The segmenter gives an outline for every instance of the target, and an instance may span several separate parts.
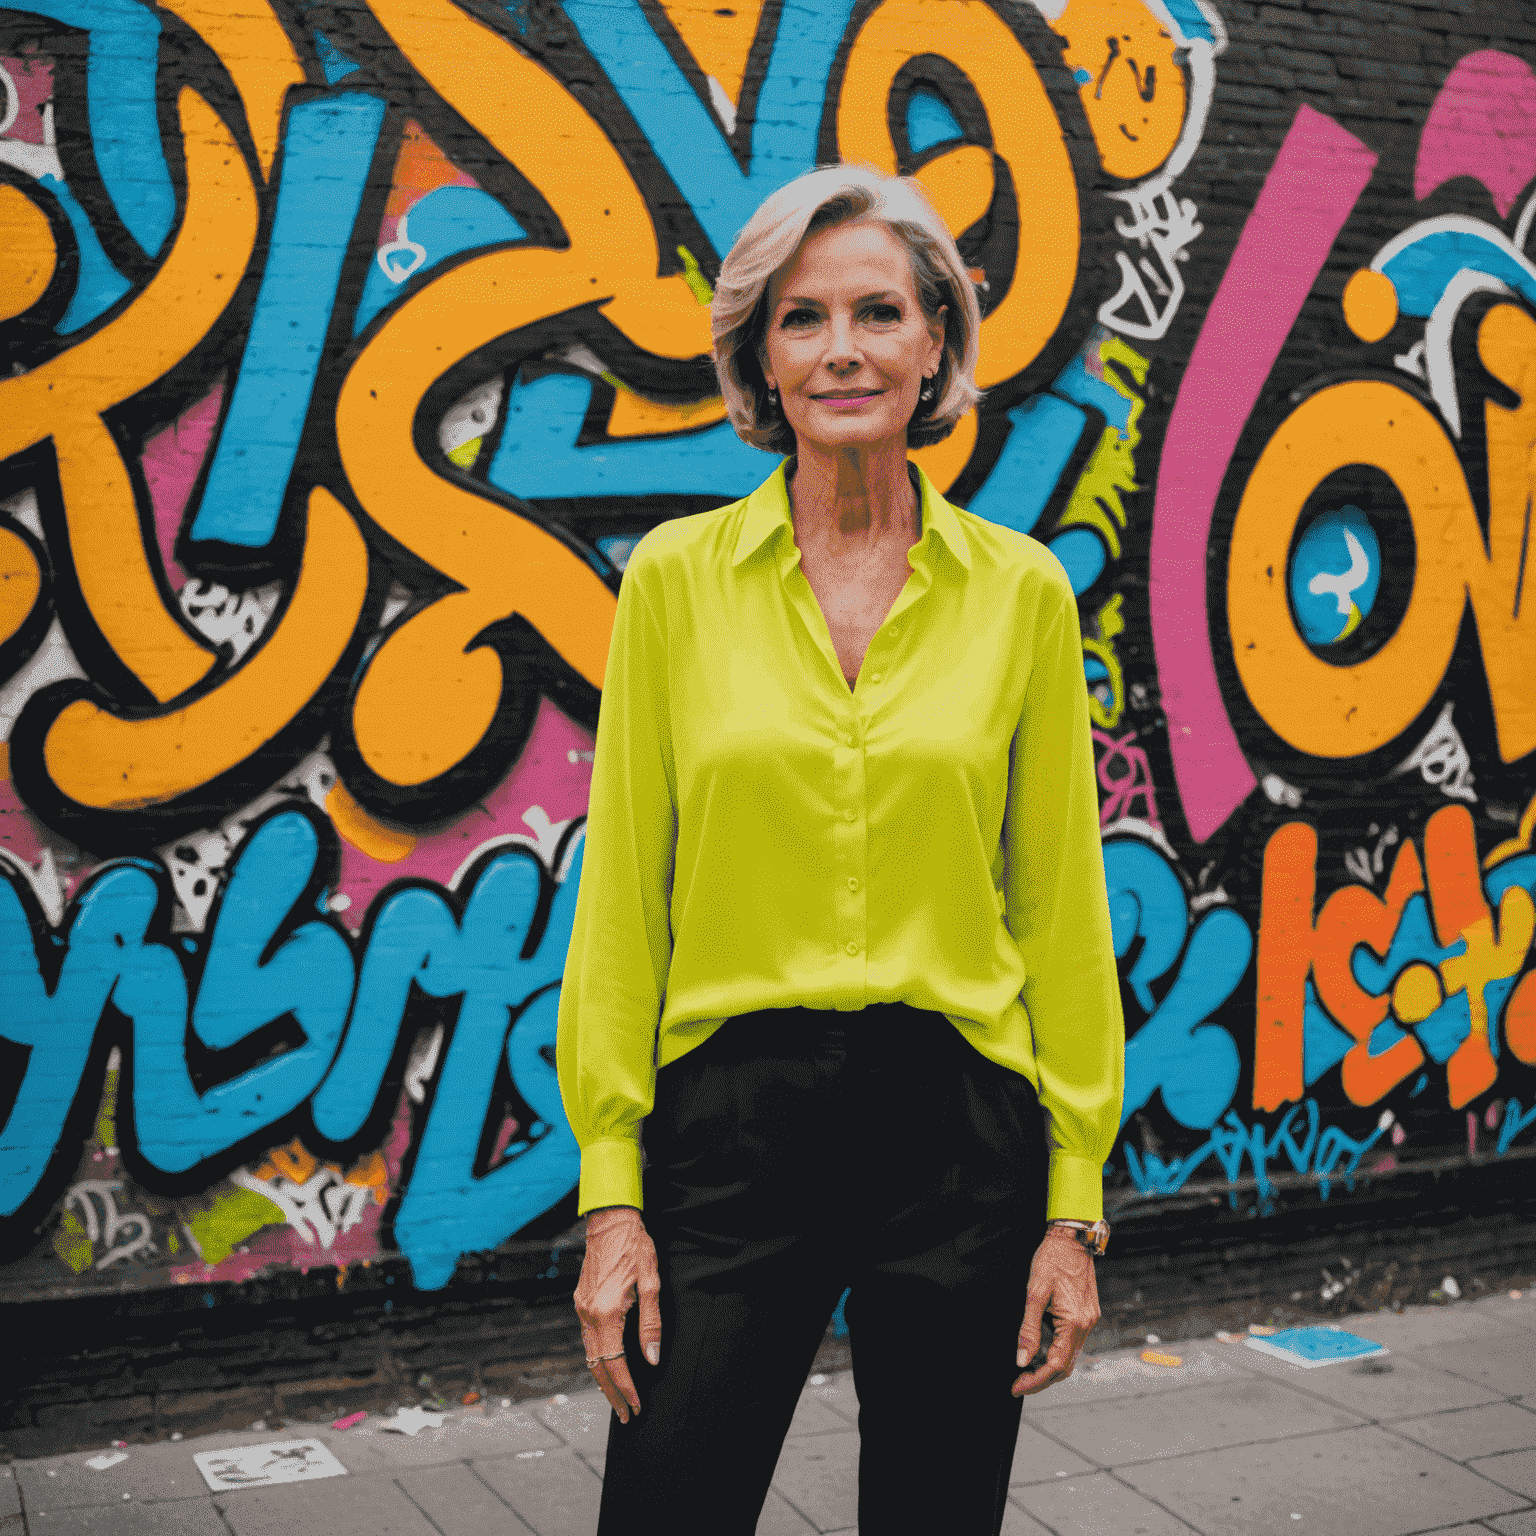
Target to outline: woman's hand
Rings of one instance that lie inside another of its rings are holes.
[[[1100,1317],[1093,1258],[1065,1228],[1049,1228],[1032,1261],[1024,1318],[1018,1336],[1017,1366],[1025,1367],[1040,1347],[1043,1315],[1049,1311],[1056,1332],[1044,1362],[1037,1369],[1020,1374],[1011,1391],[1018,1396],[1036,1394],[1055,1382],[1071,1376],[1079,1354]]]
[[[660,1282],[655,1247],[646,1231],[638,1208],[614,1205],[588,1214],[585,1257],[574,1299],[589,1368],[620,1421],[627,1424],[631,1412],[639,1414],[641,1403],[624,1356],[624,1318],[639,1297],[639,1344],[651,1365],[659,1364],[661,1333],[659,1305]]]

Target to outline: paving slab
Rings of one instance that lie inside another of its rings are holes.
[[[1485,1523],[1502,1536],[1536,1536],[1536,1509],[1492,1519]]]
[[[213,1501],[233,1536],[293,1536],[297,1533],[324,1532],[326,1536],[439,1536],[429,1521],[391,1478],[378,1474],[322,1480],[221,1494]]]
[[[1471,1469],[1501,1485],[1524,1495],[1529,1499],[1536,1499],[1536,1450],[1524,1450],[1475,1459],[1467,1464]]]
[[[816,1536],[817,1527],[796,1509],[782,1494],[770,1489],[756,1528],[756,1536]]]
[[[424,1428],[412,1437],[382,1428],[385,1416],[374,1416],[346,1433],[325,1430],[318,1435],[352,1471],[393,1471],[465,1461],[480,1457],[495,1457],[527,1450],[559,1448],[562,1443],[558,1436],[524,1408],[507,1409],[488,1409],[481,1413],[462,1410],[451,1412],[438,1429]]]
[[[490,1532],[512,1536],[527,1536],[528,1529],[504,1501],[465,1464],[459,1463],[445,1466],[424,1468],[405,1473],[396,1479],[399,1486],[442,1536],[486,1536]]]
[[[859,1440],[857,1433],[850,1431],[840,1434],[824,1434],[785,1442],[771,1484],[821,1532],[835,1531],[856,1525]]]
[[[92,1450],[14,1464],[15,1485],[25,1496],[28,1508],[61,1509],[119,1502],[124,1492],[134,1501],[152,1502],[204,1497],[210,1492],[193,1459],[198,1452],[312,1437],[328,1446],[350,1473],[363,1474],[415,1466],[443,1464],[539,1447],[558,1448],[560,1439],[525,1410],[514,1409],[477,1415],[459,1409],[437,1430],[423,1430],[414,1438],[382,1430],[383,1416],[377,1415],[351,1431],[335,1432],[328,1424],[286,1420],[280,1426],[258,1431],[221,1431],[181,1441],[129,1447],[126,1460],[100,1471],[87,1464],[104,1451]]]
[[[1396,1353],[1421,1351],[1443,1343],[1504,1334],[1504,1321],[1481,1303],[1459,1303],[1452,1305],[1431,1305],[1408,1307],[1402,1313],[1378,1312],[1346,1316],[1339,1326],[1383,1344]]]
[[[1063,1446],[1028,1420],[1021,1423],[1009,1480],[1010,1486],[1051,1481],[1063,1477],[1089,1473],[1096,1470],[1093,1463]]]
[[[827,1375],[821,1382],[809,1382],[801,1398],[818,1401],[837,1413],[849,1423],[857,1425],[859,1406],[851,1370]]]
[[[1536,1411],[1508,1401],[1500,1401],[1477,1407],[1437,1414],[1393,1424],[1393,1429],[1457,1461],[1510,1451],[1536,1448]]]
[[[540,1422],[564,1443],[583,1451],[599,1449],[606,1445],[613,1412],[602,1392],[594,1390],[562,1397],[554,1397],[526,1405]]]
[[[1436,1366],[1471,1380],[1502,1395],[1512,1397],[1528,1395],[1536,1401],[1536,1331],[1505,1329],[1489,1337],[1455,1341],[1418,1351],[1417,1358],[1426,1364]]]
[[[516,1512],[525,1524],[539,1536],[589,1536],[596,1529],[602,1484],[595,1471],[581,1458],[567,1449],[528,1459],[514,1457],[474,1462],[475,1473]]]
[[[1347,1408],[1364,1419],[1391,1420],[1494,1402],[1505,1394],[1407,1352],[1311,1368],[1301,1367],[1240,1345],[1251,1361],[1250,1371]],[[1460,1350],[1472,1347],[1465,1341],[1441,1347]]]
[[[1051,1530],[1016,1505],[1011,1502],[1006,1505],[1000,1536],[1053,1536]]]
[[[1009,1500],[1058,1536],[1104,1536],[1109,1533],[1122,1536],[1192,1536],[1190,1526],[1106,1472],[1055,1483],[1012,1489]]]
[[[12,1467],[0,1467],[0,1519],[19,1516],[21,1512],[20,1491]]]
[[[1036,1414],[1033,1420],[1047,1432],[1100,1465],[1109,1466],[1360,1425],[1363,1421],[1353,1413],[1275,1382],[1251,1377],[1240,1380],[1211,1382],[1175,1392],[1121,1400],[1111,1410],[1102,1405],[1084,1404]]]
[[[1352,1536],[1403,1536],[1518,1509],[1520,1498],[1479,1475],[1380,1427],[1370,1426],[1141,1464],[1121,1469],[1119,1476],[1201,1530],[1229,1536],[1334,1535],[1346,1531]]]
[[[850,1427],[849,1419],[815,1397],[802,1395],[787,1433],[789,1438],[830,1433],[846,1433]]]
[[[104,1454],[113,1455],[111,1447],[13,1464],[30,1519],[33,1511],[44,1509],[51,1511],[122,1502],[125,1493],[136,1503],[210,1497],[208,1486],[194,1462],[195,1452],[244,1444],[259,1444],[308,1436],[285,1429],[280,1431],[210,1436],[196,1440],[128,1448],[125,1459],[102,1471],[90,1467],[87,1462]]]
[[[1475,1524],[1460,1524],[1453,1527],[1439,1527],[1432,1533],[1425,1533],[1425,1536],[1486,1536],[1490,1526],[1484,1523]]]
[[[1502,1323],[1536,1330],[1536,1288],[1523,1290],[1517,1298],[1504,1293],[1476,1301],[1473,1305],[1480,1314],[1497,1318]]]
[[[27,1527],[34,1536],[228,1536],[228,1531],[210,1499],[152,1504],[123,1503],[54,1511],[28,1510]]]
[[[1193,1341],[1176,1346],[1183,1364],[1175,1369],[1141,1361],[1140,1352],[1149,1345],[1099,1356],[1087,1366],[1080,1365],[1072,1377],[1024,1400],[1026,1419],[1045,1410],[1078,1403],[1177,1390],[1208,1381],[1241,1379],[1249,1374],[1246,1361],[1234,1360],[1232,1349],[1206,1341]]]

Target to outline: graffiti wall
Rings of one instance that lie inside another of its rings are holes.
[[[1536,559],[1530,547],[1536,437],[1536,35],[1512,0],[1485,0],[1426,30],[1423,12],[1354,0],[1294,10],[1190,0],[509,0],[0,0],[0,1294],[217,1281],[403,1255],[419,1287],[443,1287],[462,1255],[553,1238],[571,1225],[577,1158],[552,1071],[554,1028],[614,599],[635,540],[660,521],[742,496],[775,465],[732,434],[708,364],[707,307],[721,256],[768,190],[838,157],[917,175],[959,241],[982,298],[981,408],[918,460],[958,504],[1048,543],[1077,591],[1128,1035],[1126,1123],[1105,1174],[1113,1207],[1217,1191],[1216,1221],[1266,1215],[1286,1198],[1351,1199],[1412,1168],[1536,1154]]]

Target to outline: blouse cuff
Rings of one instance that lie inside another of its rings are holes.
[[[1050,1157],[1048,1191],[1047,1220],[1056,1218],[1096,1221],[1103,1216],[1103,1167],[1101,1162],[1061,1150],[1053,1150]]]
[[[641,1156],[638,1140],[624,1139],[604,1139],[590,1143],[582,1149],[578,1207],[579,1216],[603,1206],[626,1205],[642,1209]]]

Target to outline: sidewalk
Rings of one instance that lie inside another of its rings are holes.
[[[1389,1347],[1388,1356],[1304,1370],[1236,1343],[1164,1341],[1157,1350],[1183,1358],[1178,1367],[1144,1363],[1136,1350],[1107,1353],[1070,1381],[1026,1402],[1004,1536],[1281,1536],[1399,1536],[1432,1531],[1451,1536],[1536,1536],[1536,1292],[1355,1318],[1344,1326]],[[93,1471],[88,1452],[0,1467],[0,1534],[10,1536],[473,1536],[528,1530],[540,1536],[589,1536],[595,1527],[608,1414],[601,1395],[591,1392],[502,1407],[497,1402],[451,1412],[442,1427],[410,1438],[380,1430],[377,1416],[346,1432],[290,1421],[281,1428],[136,1448],[113,1467]],[[855,1532],[856,1402],[848,1374],[808,1382],[775,1478],[759,1536]],[[332,1449],[348,1476],[210,1495],[192,1459],[196,1452],[314,1436]],[[964,1411],[961,1402],[927,1403],[932,1414]]]

